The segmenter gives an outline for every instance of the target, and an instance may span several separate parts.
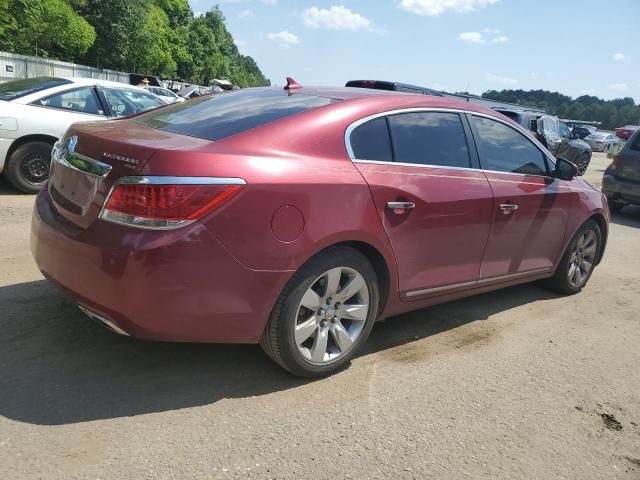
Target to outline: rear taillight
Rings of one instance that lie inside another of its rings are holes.
[[[150,229],[174,229],[190,224],[225,203],[237,193],[245,183],[241,178],[185,177],[124,177],[115,184],[107,198],[100,214],[102,220],[134,227]]]

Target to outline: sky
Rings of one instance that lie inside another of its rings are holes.
[[[575,97],[586,94],[606,98],[632,97],[640,105],[640,50],[637,46],[640,0],[618,0],[610,5],[598,0],[322,0],[188,0],[197,15],[219,4],[227,19],[227,24],[241,52],[254,58],[265,75],[276,85],[284,85],[286,76],[290,76],[303,85],[343,85],[351,79],[393,80],[448,91],[467,91],[478,94],[490,89],[546,89]]]

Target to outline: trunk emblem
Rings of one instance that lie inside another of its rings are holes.
[[[134,167],[132,166],[137,166],[140,162],[139,160],[132,158],[119,155],[107,152],[103,152],[103,157],[120,161],[127,163],[130,168]]]

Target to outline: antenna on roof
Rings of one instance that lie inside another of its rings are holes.
[[[283,88],[286,90],[291,90],[298,89],[302,88],[302,85],[298,84],[293,78],[289,77],[286,78],[287,82],[286,86]]]

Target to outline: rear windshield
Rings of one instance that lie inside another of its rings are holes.
[[[0,84],[0,100],[10,101],[36,92],[63,85],[73,83],[69,80],[52,77],[39,77],[35,78],[12,81]]]
[[[301,112],[328,105],[340,101],[332,98],[313,96],[298,93],[291,95],[286,91],[250,89],[237,92],[203,97],[173,105],[141,115],[131,120],[136,123],[171,132],[211,140],[219,140],[233,135],[283,118]]]

